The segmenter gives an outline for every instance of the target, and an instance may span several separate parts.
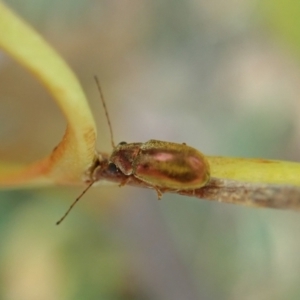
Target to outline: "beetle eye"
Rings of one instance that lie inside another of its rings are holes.
[[[115,164],[113,163],[109,163],[108,167],[107,168],[107,172],[113,174],[117,173],[119,171]]]
[[[120,145],[126,145],[127,143],[128,142],[123,141],[118,144]]]

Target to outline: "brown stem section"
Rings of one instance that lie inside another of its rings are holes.
[[[162,193],[168,192],[215,201],[227,203],[244,205],[258,207],[264,207],[281,209],[300,210],[300,187],[295,186],[270,184],[253,183],[217,178],[211,178],[210,182],[204,187],[194,190],[180,190],[160,189]],[[139,187],[156,189],[155,186],[152,186],[140,180],[132,175],[128,176],[124,175],[121,171],[114,169],[109,165],[108,156],[102,155],[101,163],[99,161],[99,166],[95,169],[92,175],[92,180],[96,182],[101,180],[105,180],[118,183],[121,187],[126,181],[126,185]]]
[[[207,186],[204,187],[195,191],[195,196],[199,198],[204,198],[208,200],[212,200],[222,202],[236,204],[259,207],[265,207],[282,209],[300,210],[300,188],[295,186],[267,184],[242,182],[238,181],[216,178],[212,178]],[[179,194],[186,195],[192,195],[191,191],[179,191]]]

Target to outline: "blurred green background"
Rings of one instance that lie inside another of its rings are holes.
[[[109,132],[93,76],[98,74],[107,102],[116,141],[141,142],[154,138],[167,141],[184,142],[210,155],[253,157],[300,161],[300,4],[296,1],[271,0],[255,1],[190,0],[186,1],[156,0],[149,1],[85,0],[6,0],[8,4],[39,31],[67,61],[78,76],[89,99],[98,127],[98,149],[110,153]],[[0,300],[100,299],[106,300],[257,299],[300,299],[300,217],[298,213],[242,207],[165,194],[159,202],[154,191],[110,185],[105,185],[92,189],[59,227],[54,224],[83,189],[60,187],[30,190],[0,191]],[[0,51],[0,158],[5,161],[30,162],[43,157],[49,153],[62,137],[66,124],[59,110],[41,85],[29,74]]]

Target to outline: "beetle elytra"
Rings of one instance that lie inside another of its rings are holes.
[[[150,140],[145,143],[121,143],[115,147],[109,159],[124,175],[130,176],[134,176],[159,191],[160,189],[187,190],[199,188],[203,186],[209,181],[210,175],[209,165],[204,155],[197,150],[184,144],[180,144],[155,140]]]

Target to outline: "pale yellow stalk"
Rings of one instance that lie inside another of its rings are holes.
[[[49,91],[61,109],[66,118],[68,123],[66,132],[61,142],[50,156],[41,161],[29,166],[17,168],[6,165],[0,164],[0,184],[3,186],[19,186],[45,183],[76,184],[82,182],[83,175],[85,171],[92,163],[95,157],[95,150],[96,130],[95,123],[83,91],[75,75],[65,62],[32,27],[15,15],[4,3],[0,2],[0,46],[6,53],[17,61],[33,74]]]

